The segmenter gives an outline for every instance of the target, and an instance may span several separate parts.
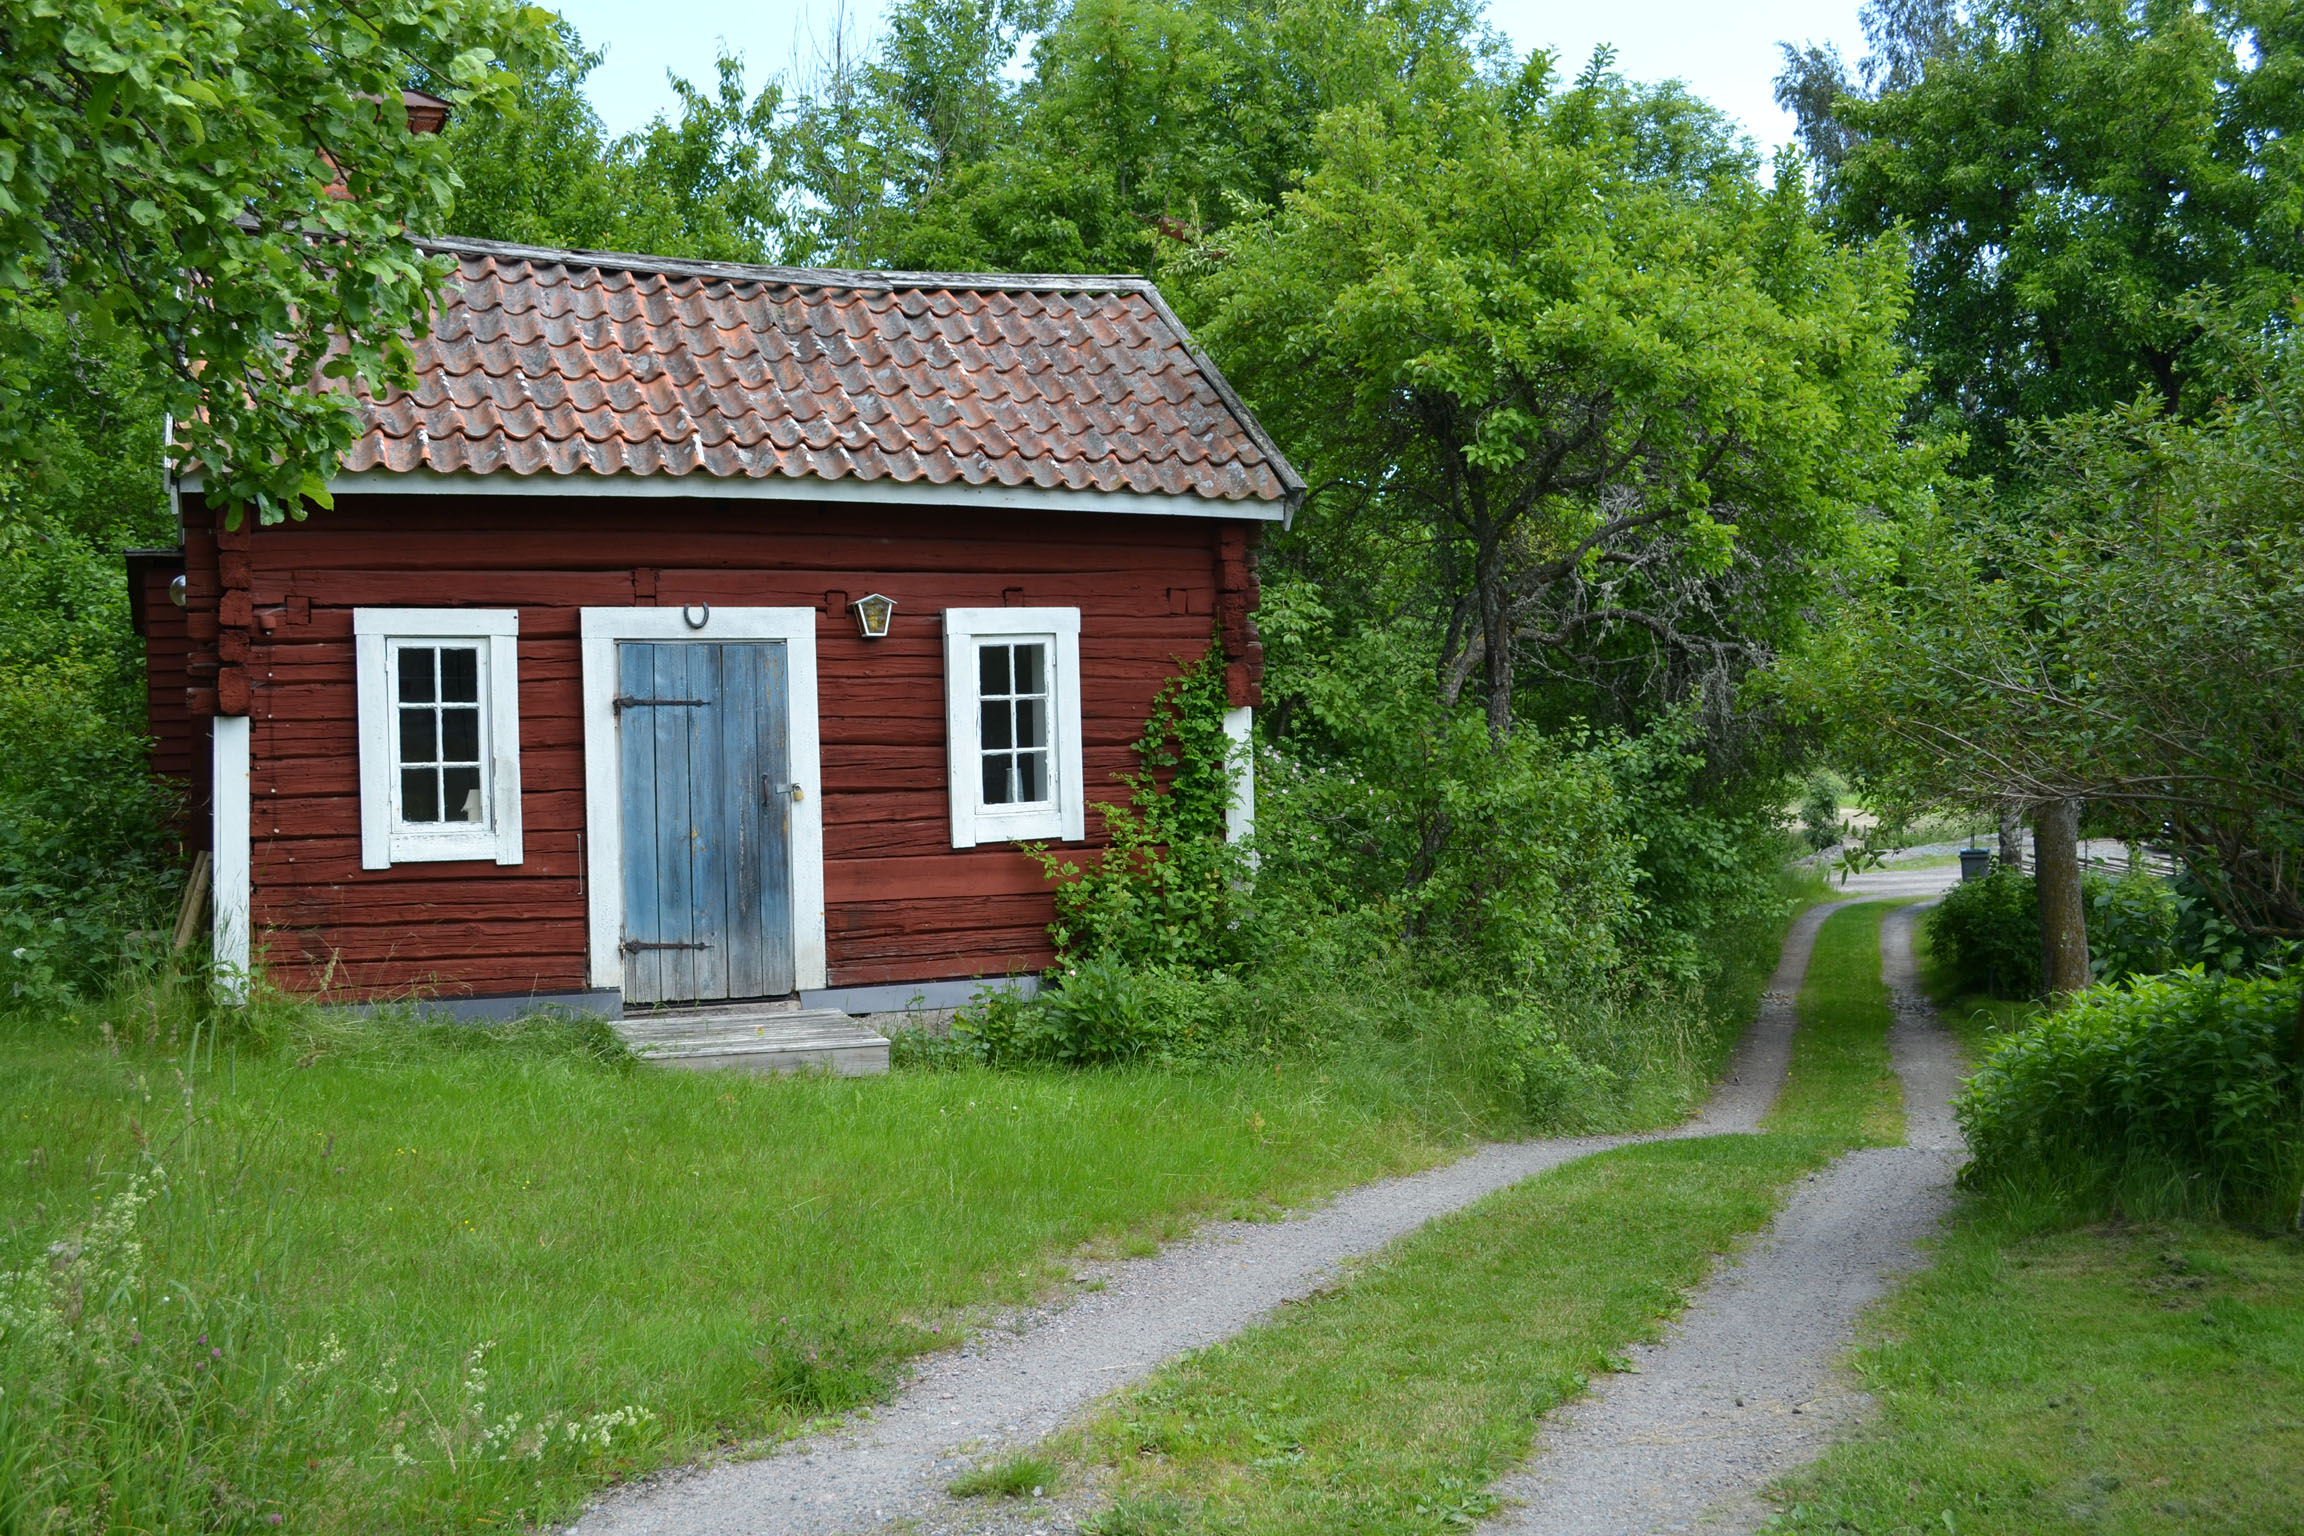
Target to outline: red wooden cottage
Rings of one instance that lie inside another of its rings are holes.
[[[548,1001],[602,1011],[775,999],[858,1012],[962,1002],[979,981],[1048,964],[1049,890],[1019,840],[1090,841],[1158,688],[1216,637],[1240,735],[1259,691],[1254,552],[1262,526],[1289,516],[1303,484],[1149,283],[1134,278],[816,272],[438,240],[459,266],[431,336],[416,344],[417,389],[365,404],[362,435],[309,522],[228,532],[191,473],[178,483],[183,548],[132,558],[161,766],[190,774],[212,852],[215,954],[221,968],[347,1001],[417,995],[485,1015]]]

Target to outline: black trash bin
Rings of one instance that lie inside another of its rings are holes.
[[[1991,850],[1982,848],[1965,848],[1959,851],[1961,877],[1964,882],[1983,878],[1991,872],[1995,856]]]

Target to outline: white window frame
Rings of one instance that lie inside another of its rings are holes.
[[[944,610],[947,696],[948,778],[952,844],[957,849],[1004,841],[1033,840],[1079,841],[1086,837],[1080,691],[1080,610],[1076,608],[1009,608],[952,608]],[[1050,641],[1050,769],[1054,802],[1014,810],[982,804],[978,641],[1040,639]]]
[[[355,665],[357,670],[362,868],[381,869],[407,863],[488,860],[503,866],[520,865],[524,859],[519,762],[519,717],[516,610],[361,608],[354,611]],[[397,644],[463,644],[482,641],[482,752],[489,817],[484,823],[413,826],[397,818],[398,738],[390,655]]]

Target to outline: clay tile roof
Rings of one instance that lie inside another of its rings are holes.
[[[345,471],[855,479],[1137,493],[1263,504],[1266,517],[1295,506],[1304,484],[1148,281],[1124,277],[969,275],[776,268],[546,249],[467,240],[425,240],[423,246],[458,262],[430,336],[415,343],[416,389],[364,400],[364,431],[342,464]]]

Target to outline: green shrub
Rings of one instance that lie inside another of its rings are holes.
[[[1799,817],[1803,838],[1811,849],[1819,851],[1832,847],[1842,840],[1839,794],[1832,775],[1820,771],[1810,774],[1804,782]]]
[[[1139,767],[1120,777],[1131,793],[1127,802],[1096,801],[1108,845],[1079,864],[1043,848],[1033,848],[1054,888],[1055,921],[1049,929],[1058,953],[1068,962],[1085,957],[1111,958],[1140,966],[1225,967],[1246,959],[1253,935],[1249,899],[1251,867],[1245,849],[1227,840],[1226,816],[1236,775],[1224,722],[1226,707],[1222,653],[1212,644],[1199,660],[1160,690],[1142,736],[1134,745]]]
[[[2033,878],[2002,868],[1983,878],[1956,884],[1925,918],[1933,951],[1950,968],[1962,990],[2001,997],[2028,998],[2040,993],[2042,962],[2038,896]]]
[[[181,886],[173,791],[149,775],[145,756],[142,645],[131,629],[122,548],[172,542],[176,534],[160,473],[161,411],[135,341],[67,317],[36,298],[10,309],[15,343],[7,425],[30,459],[0,453],[0,1003],[50,1008],[94,997],[122,975],[155,962]]]
[[[1077,961],[1050,973],[1038,995],[1029,1000],[1011,989],[985,989],[954,1019],[953,1048],[997,1067],[1036,1064],[1085,1067],[1148,1059],[1171,1063],[1225,1056],[1238,1012],[1239,981],[1225,971],[1197,972],[1173,966],[1137,966],[1110,954]]]
[[[2299,1065],[2291,1053],[2298,1003],[2298,978],[2234,978],[2192,970],[2135,979],[2125,989],[2099,985],[2002,1040],[1992,1049],[1956,1106],[1973,1158],[1962,1178],[1973,1187],[2053,1187],[2086,1201],[2108,1201],[2141,1215],[2265,1208],[2292,1201],[2299,1153]]]
[[[2093,975],[2100,981],[2119,981],[2132,975],[2154,975],[2178,968],[2186,959],[2180,948],[2181,903],[2168,882],[2140,870],[2111,880],[2092,876],[2084,879],[2087,925]]]

